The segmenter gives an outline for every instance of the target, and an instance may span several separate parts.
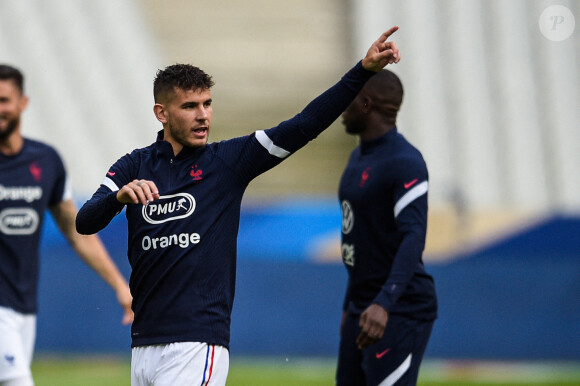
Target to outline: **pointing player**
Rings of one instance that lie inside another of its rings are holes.
[[[7,65],[0,65],[0,386],[21,386],[34,385],[30,370],[35,339],[36,329],[39,242],[46,208],[50,210],[61,231],[78,255],[92,268],[115,290],[119,303],[124,309],[123,324],[132,323],[131,296],[127,283],[105,250],[98,236],[82,236],[75,231],[76,207],[72,199],[72,194],[61,158],[53,148],[43,143],[22,137],[20,117],[29,102],[24,93],[24,81],[22,73],[17,69]]]
[[[218,143],[208,143],[212,119],[211,77],[195,66],[176,64],[158,72],[154,84],[154,114],[163,127],[152,145],[123,156],[109,170],[102,184],[93,196],[81,209],[77,217],[77,228],[80,233],[90,234],[102,230],[125,205],[129,231],[128,254],[132,270],[130,285],[134,299],[135,320],[132,326],[132,385],[189,385],[196,384],[225,385],[229,366],[230,321],[235,288],[236,248],[242,196],[252,179],[272,168],[313,139],[333,122],[350,103],[367,80],[389,63],[397,63],[400,58],[396,44],[387,40],[399,27],[393,27],[373,43],[366,56],[335,85],[311,102],[302,112],[273,128]]]
[[[411,385],[416,384],[420,364],[428,342],[437,311],[437,301],[432,277],[425,272],[422,257],[426,237],[428,176],[426,165],[419,151],[408,142],[396,129],[396,117],[403,98],[403,88],[398,76],[387,70],[382,70],[367,82],[362,90],[342,115],[347,134],[359,136],[360,144],[352,153],[340,182],[339,195],[343,215],[342,238],[342,255],[349,277],[344,301],[336,385],[344,386]]]

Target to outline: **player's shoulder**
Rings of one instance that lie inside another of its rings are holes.
[[[245,143],[247,141],[252,137],[255,136],[255,131],[254,133],[238,136],[214,142],[210,142],[205,146],[209,149],[215,151],[221,148],[229,146],[235,146],[241,143]]]
[[[35,158],[36,157],[40,157],[44,156],[53,157],[59,159],[61,158],[58,152],[54,146],[43,141],[38,140],[25,137],[24,140],[24,151],[29,154],[33,154]]]
[[[35,139],[29,138],[30,137],[25,137],[23,138],[24,142],[24,146],[27,147],[31,149],[43,151],[55,151],[55,150],[54,146],[46,142]]]
[[[407,161],[408,162],[416,162],[423,163],[425,162],[421,151],[404,136],[397,132],[396,146],[394,148],[394,153],[397,157]]]
[[[204,147],[209,154],[217,156],[221,158],[227,158],[230,156],[237,156],[242,149],[248,145],[248,143],[252,141],[252,138],[255,138],[255,133],[246,135],[240,136],[209,143]]]
[[[423,178],[427,178],[428,174],[427,164],[420,151],[403,136],[399,134],[395,145],[391,149],[390,155],[388,158],[388,170],[390,170],[393,175],[403,179],[408,178],[408,176],[420,176]]]
[[[145,158],[155,157],[155,156],[158,151],[158,144],[154,143],[144,147],[136,148],[125,154],[122,158],[136,160],[141,160]]]

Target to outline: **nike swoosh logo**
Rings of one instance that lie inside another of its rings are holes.
[[[418,179],[415,179],[407,183],[404,183],[404,187],[405,189],[409,189],[411,187],[416,183],[418,182]]]
[[[390,351],[390,348],[388,348],[382,352],[378,353],[376,353],[376,358],[379,359],[381,358]]]
[[[107,175],[112,176],[113,176],[117,173],[113,172],[109,172],[111,171],[107,172]]]

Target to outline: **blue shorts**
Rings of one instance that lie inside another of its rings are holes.
[[[359,320],[360,316],[349,313],[344,324],[340,341],[338,364],[336,376],[336,386],[373,386],[416,385],[420,365],[431,333],[434,321],[422,321],[396,315],[389,316],[389,320],[382,339],[365,349],[361,350],[357,348],[356,339],[360,333]]]

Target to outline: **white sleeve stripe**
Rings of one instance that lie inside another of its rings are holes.
[[[399,215],[401,211],[416,199],[424,194],[428,192],[428,181],[424,181],[416,186],[410,190],[398,200],[394,207],[394,211],[395,219]]]
[[[105,177],[101,184],[106,186],[107,187],[113,192],[118,191],[119,189],[117,186],[110,178],[106,177]]]
[[[62,201],[66,201],[70,199],[73,199],[74,195],[73,193],[72,184],[70,178],[67,176],[65,179],[65,184]]]
[[[395,384],[404,374],[410,367],[412,358],[412,354],[409,354],[399,367],[396,369],[379,384],[379,386],[391,386]]]
[[[280,147],[276,146],[273,142],[263,130],[259,130],[255,132],[256,138],[260,143],[270,154],[275,156],[279,158],[286,158],[291,153]]]

